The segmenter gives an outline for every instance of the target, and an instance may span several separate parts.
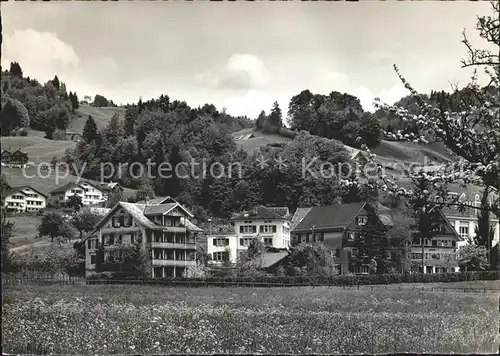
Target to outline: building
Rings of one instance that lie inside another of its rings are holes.
[[[332,251],[337,259],[340,274],[355,273],[368,273],[369,267],[369,262],[359,265],[354,261],[354,257],[358,256],[357,242],[362,238],[361,233],[362,228],[368,220],[368,214],[367,205],[363,202],[358,203],[338,204],[322,207],[302,208],[298,208],[292,219],[292,244],[309,243],[321,242]]]
[[[196,251],[196,235],[204,232],[188,219],[194,216],[179,203],[140,204],[136,203],[119,202],[97,223],[92,232],[87,235],[84,239],[86,254],[86,274],[89,275],[96,271],[98,262],[97,257],[98,252],[102,250],[104,262],[109,261],[111,249],[118,244],[126,244],[139,243],[146,253],[149,259],[151,268],[147,273],[151,278],[180,277],[187,267],[196,265],[195,255]]]
[[[249,211],[244,212],[232,218],[231,222],[234,228],[234,231],[224,231],[212,234],[207,236],[207,253],[211,258],[213,263],[221,264],[223,261],[228,260],[232,263],[236,263],[240,254],[248,249],[251,240],[259,237],[266,247],[281,250],[287,250],[290,246],[290,220],[291,216],[287,207],[271,207],[259,206]]]
[[[48,196],[29,186],[21,186],[19,187],[11,187],[11,189],[5,193],[2,198],[3,204],[7,211],[19,213],[26,212],[33,212],[38,211],[46,207],[47,200]]]
[[[66,203],[70,197],[76,195],[80,197],[83,205],[92,205],[101,203],[107,200],[104,192],[98,185],[84,180],[80,180],[80,181],[68,183],[50,192],[50,202],[53,204],[62,203]]]
[[[124,189],[119,183],[115,182],[110,182],[108,183],[101,183],[99,187],[103,194],[104,200],[108,200],[110,195],[118,192],[122,192],[125,190]]]
[[[67,131],[65,132],[66,136],[66,140],[75,141],[79,142],[82,138],[82,135],[80,133],[73,131]]]
[[[414,238],[410,250],[410,259],[414,271],[422,272],[422,252],[423,254],[424,269],[422,273],[459,272],[458,262],[456,259],[456,253],[458,249],[466,244],[465,235],[458,233],[442,211],[438,209],[439,210],[435,210],[434,222],[433,237],[429,239],[424,239],[422,247],[422,239],[417,236]]]
[[[2,166],[19,167],[25,166],[28,161],[28,154],[24,153],[18,149],[13,152],[3,149],[1,155],[1,160]]]
[[[467,208],[462,212],[457,209],[459,208],[443,208],[443,212],[446,218],[454,228],[455,230],[461,237],[465,243],[474,238],[476,229],[479,210],[471,208]],[[500,226],[499,219],[494,214],[490,214],[490,226],[494,231],[492,242],[492,246],[494,246],[500,241]]]

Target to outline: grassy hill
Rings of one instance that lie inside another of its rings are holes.
[[[76,113],[69,126],[67,130],[74,131],[79,132],[79,133],[83,132],[84,125],[90,114],[93,117],[96,123],[98,130],[106,127],[111,117],[117,112],[123,119],[126,109],[117,107],[94,107],[86,105],[81,105],[76,111]]]
[[[28,154],[29,160],[38,164],[44,162],[50,163],[52,157],[62,157],[67,148],[74,148],[76,143],[73,141],[56,141],[43,138],[44,133],[39,131],[30,130],[28,136],[22,137],[18,136],[12,137],[1,137],[1,143],[2,149],[15,150],[19,149]]]
[[[278,143],[285,143],[290,142],[293,140],[276,134],[271,134],[260,131],[256,131],[252,128],[247,128],[242,130],[232,133],[232,137],[236,138],[243,135],[251,134],[255,137],[250,138],[246,140],[235,140],[236,144],[238,148],[243,148],[246,152],[250,154],[261,147],[265,147],[269,144]]]

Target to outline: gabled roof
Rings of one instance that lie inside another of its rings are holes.
[[[276,219],[283,220],[287,218],[276,211],[282,212],[283,208],[276,207],[272,208],[268,208],[264,206],[258,206],[256,208],[233,217],[231,220],[245,220],[249,219],[268,220],[278,220]]]
[[[295,232],[306,231],[310,231],[313,227],[318,230],[320,229],[337,228],[344,228],[348,226],[364,207],[367,203],[362,202],[358,203],[339,204],[321,207],[313,207],[301,221],[297,225],[293,230]]]
[[[281,216],[285,218],[286,218],[290,215],[288,207],[267,207],[267,209],[269,209]]]
[[[100,185],[100,189],[104,191],[110,191],[117,187],[123,189],[119,183],[115,182],[112,182],[108,183],[101,183]]]
[[[178,203],[176,200],[169,196],[165,197],[157,197],[146,200],[137,201],[138,205],[139,204],[156,205],[172,203]]]
[[[465,239],[460,235],[458,233],[447,218],[441,209],[439,209],[439,213],[443,220],[445,224],[448,228],[451,233],[455,235],[456,239],[460,241],[465,241]]]
[[[18,154],[20,154],[24,156],[27,156],[27,154],[21,151],[19,150],[21,149],[17,149],[17,150],[11,153],[11,155]]]
[[[258,268],[261,268],[265,269],[271,267],[285,258],[289,255],[289,251],[281,251],[277,252],[265,252],[255,257],[253,260],[249,261],[249,264],[253,265]]]
[[[171,204],[151,205],[145,205],[144,215],[163,215],[167,213],[177,206],[179,204],[173,203],[169,203]]]
[[[137,222],[145,227],[153,229],[161,229],[166,227],[161,225],[160,225],[150,220],[144,213],[145,209],[149,206],[143,204],[123,202],[119,202],[96,224],[91,232],[85,236],[83,240],[87,239],[89,237],[97,231],[109,218],[115,212],[120,208],[122,208],[136,220]],[[186,227],[189,231],[198,232],[204,231],[186,219],[185,221]],[[184,210],[188,213],[180,204],[175,204],[174,208],[179,207]]]
[[[100,187],[99,187],[95,184],[87,180],[81,180],[78,182],[70,182],[66,184],[51,191],[50,194],[53,194],[64,193],[69,189],[76,187],[82,188],[81,184],[84,183],[86,183],[94,187],[95,188],[100,190]]]
[[[313,208],[311,207],[308,207],[304,208],[297,208],[292,218],[291,226],[290,229],[291,231],[295,229],[295,228],[303,219],[310,211]]]
[[[47,198],[47,195],[35,189],[30,186],[19,186],[17,187],[10,187],[10,189],[3,195],[6,197],[16,193],[23,193],[22,190],[28,188]]]

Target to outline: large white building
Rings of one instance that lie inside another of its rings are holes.
[[[249,211],[238,215],[231,219],[234,228],[234,232],[224,232],[207,236],[207,252],[211,257],[213,262],[220,263],[228,259],[233,263],[236,263],[240,253],[247,250],[251,240],[258,237],[267,247],[272,247],[278,249],[288,249],[290,246],[290,221],[291,217],[287,207],[271,207],[259,206]],[[228,258],[224,254],[229,254]]]
[[[46,207],[47,200],[47,196],[39,191],[29,186],[21,186],[19,187],[12,187],[9,191],[4,194],[3,201],[3,205],[7,211],[19,213],[26,212],[35,212]]]
[[[188,219],[194,216],[180,204],[169,198],[162,198],[149,201],[145,204],[120,202],[111,209],[95,226],[93,230],[84,238],[86,262],[86,274],[90,275],[94,272],[103,272],[106,264],[112,263],[110,251],[122,244],[128,245],[138,243],[149,258],[150,269],[146,274],[153,278],[180,277],[187,267],[196,265],[195,257],[196,251],[196,234],[204,232]]]
[[[91,183],[87,181],[81,181],[77,182],[71,182],[64,185],[50,192],[50,201],[52,204],[63,203],[67,202],[70,197],[76,195],[80,197],[83,205],[92,205],[100,203],[106,201],[106,196],[103,189],[96,184]]]

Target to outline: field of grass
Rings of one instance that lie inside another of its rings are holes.
[[[259,131],[254,131],[253,128],[248,128],[232,133],[233,138],[241,135],[248,134],[252,134],[256,137],[251,138],[247,140],[235,140],[237,148],[243,148],[247,153],[251,154],[256,150],[260,148],[265,147],[271,143],[278,143],[289,142],[293,140],[279,135],[266,133]]]
[[[125,114],[125,108],[111,107],[93,107],[86,105],[80,105],[80,107],[76,110],[76,114],[73,118],[68,129],[68,130],[77,132],[82,133],[86,121],[89,115],[93,117],[99,130],[106,127],[111,117],[116,113],[117,113],[123,118]]]
[[[71,141],[55,141],[46,139],[39,135],[37,136],[30,136],[22,137],[18,136],[14,137],[2,137],[0,141],[1,143],[2,149],[14,150],[19,149],[28,154],[29,160],[36,163],[47,162],[49,163],[54,156],[58,158],[62,157],[67,149],[75,147],[75,142]],[[31,131],[35,133],[39,131]]]
[[[236,288],[173,288],[146,286],[3,286],[2,331],[3,350],[8,353],[109,354],[220,353],[321,353],[326,354],[415,352],[420,353],[489,353],[498,352],[499,335],[498,296],[489,294],[428,292],[403,290],[362,290],[322,287],[318,288],[274,288],[266,289]]]

